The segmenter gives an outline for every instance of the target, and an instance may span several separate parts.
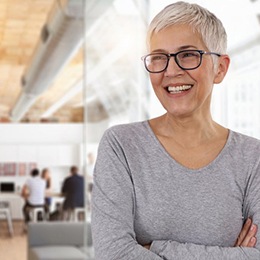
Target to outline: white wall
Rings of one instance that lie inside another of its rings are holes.
[[[79,123],[58,124],[50,123],[42,124],[44,123],[35,124],[9,123],[7,124],[0,124],[0,143],[17,144],[40,144],[51,143],[56,144],[54,143],[70,144],[81,143],[83,139],[83,135],[82,128],[83,130],[83,125]]]
[[[46,167],[50,169],[53,182],[53,188],[55,191],[59,191],[62,181],[69,173],[69,169],[71,165],[76,165],[82,168],[82,155],[83,133],[83,125],[78,123],[76,124],[57,124],[47,123],[45,124],[0,124],[0,163],[6,163],[10,162],[15,163],[23,163],[36,162],[39,169]],[[16,176],[0,176],[0,182],[11,181],[15,181],[17,190],[18,192],[28,176],[19,176],[17,173]]]

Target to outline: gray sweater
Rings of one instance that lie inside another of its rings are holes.
[[[94,181],[92,207],[92,230],[96,260],[158,260],[162,259],[171,260],[221,260],[260,260],[260,230],[257,236],[258,241],[255,248],[233,247],[244,222],[248,217],[252,217],[254,223],[260,226],[260,141],[256,139],[231,131],[225,146],[215,160],[205,167],[195,170],[189,169],[179,164],[169,155],[153,133],[147,121],[115,126],[106,131],[100,143],[94,173]],[[152,243],[150,250],[145,249],[142,245]]]

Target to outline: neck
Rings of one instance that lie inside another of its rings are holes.
[[[156,135],[163,136],[169,139],[173,140],[181,146],[186,148],[191,147],[195,147],[205,143],[213,139],[217,139],[224,134],[227,134],[227,130],[218,124],[214,121],[212,119],[210,115],[202,117],[204,119],[194,117],[192,118],[176,118],[166,113],[166,114],[158,118],[156,118],[150,121],[151,126]]]

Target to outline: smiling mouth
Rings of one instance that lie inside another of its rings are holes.
[[[169,92],[167,93],[174,94],[180,93],[186,91],[187,91],[193,87],[193,85],[183,85],[179,86],[170,86],[166,87],[166,90]]]

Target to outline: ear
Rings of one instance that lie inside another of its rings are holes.
[[[225,54],[226,55],[221,55],[219,58],[218,67],[217,67],[215,76],[214,83],[217,84],[222,82],[228,70],[230,62],[230,60],[229,56]]]

